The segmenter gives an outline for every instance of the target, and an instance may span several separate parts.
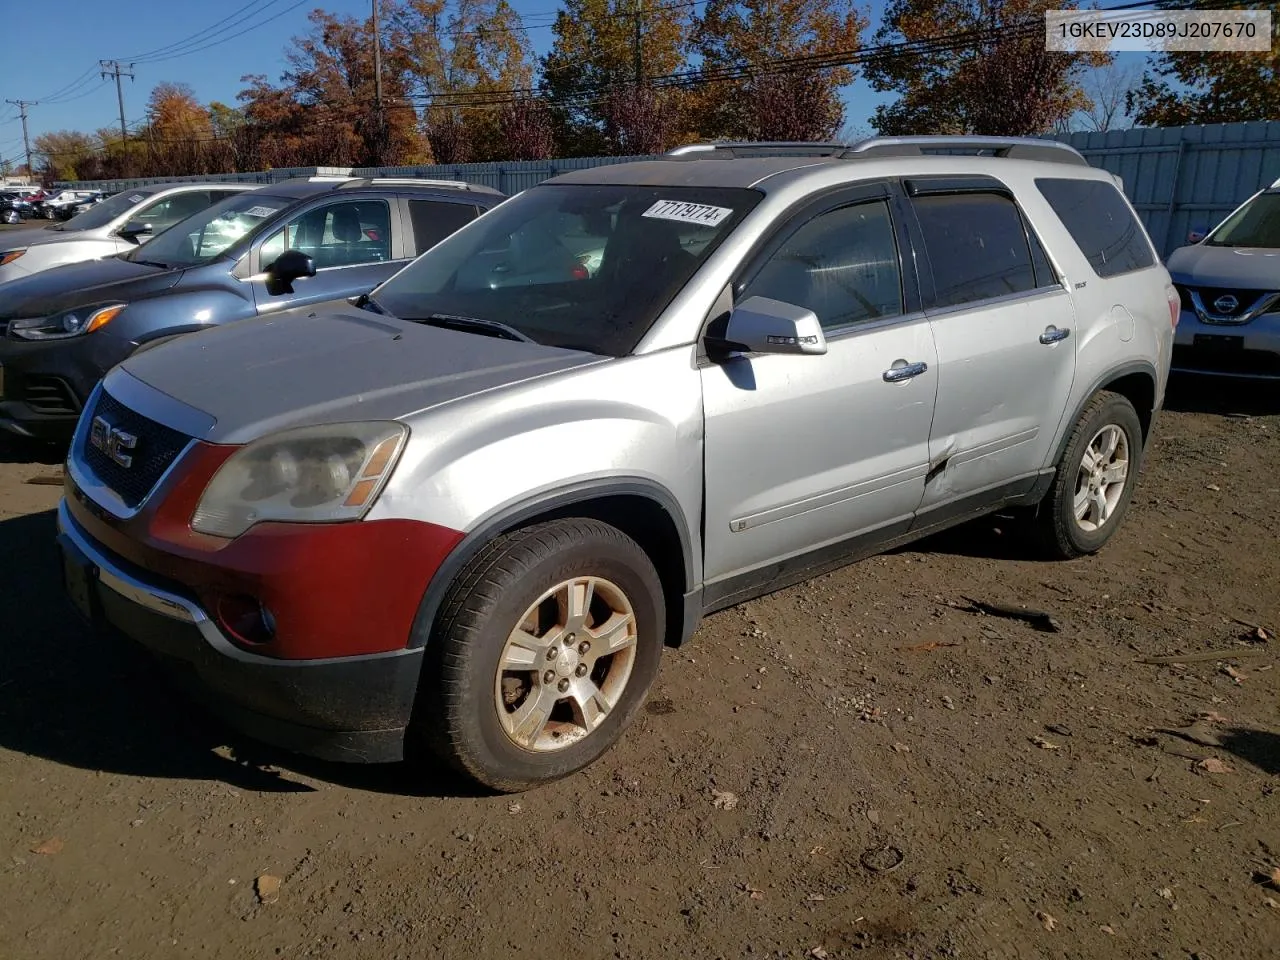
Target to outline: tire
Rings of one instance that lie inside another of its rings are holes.
[[[499,792],[518,792],[562,778],[591,764],[613,745],[639,709],[657,673],[664,641],[665,607],[661,583],[652,563],[638,544],[614,527],[590,519],[568,518],[535,525],[501,537],[485,547],[463,570],[445,597],[427,652],[410,730],[410,753],[420,744],[481,785]],[[593,586],[585,622],[563,613],[574,608],[564,587],[574,583],[579,608],[588,582]],[[523,645],[509,642],[521,625]],[[609,635],[617,652],[605,653]],[[608,621],[616,627],[598,638]]]
[[[1039,505],[1035,519],[1037,538],[1043,553],[1050,559],[1072,559],[1095,553],[1111,539],[1126,515],[1141,465],[1144,438],[1141,424],[1132,403],[1120,394],[1104,391],[1097,394],[1084,410],[1073,429],[1057,469],[1053,484]],[[1124,464],[1123,480],[1117,478],[1113,467]],[[1095,467],[1085,465],[1086,453]],[[1107,452],[1112,441],[1116,444]]]
[[[3,222],[10,225],[20,223],[20,216],[16,210],[5,210],[3,216]]]

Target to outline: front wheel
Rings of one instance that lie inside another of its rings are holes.
[[[410,736],[425,741],[437,755],[485,786],[505,793],[523,790],[569,775],[596,760],[615,743],[642,703],[659,667],[666,620],[662,586],[653,564],[638,544],[615,527],[589,519],[571,518],[535,525],[498,538],[471,561],[451,588],[430,641]]]
[[[1105,391],[1098,394],[1086,408],[1075,425],[1057,469],[1053,485],[1039,506],[1036,520],[1041,543],[1047,555],[1056,559],[1071,559],[1096,552],[1114,535],[1128,509],[1141,461],[1143,434],[1141,424],[1132,403],[1122,395]]]
[[[16,210],[5,210],[3,214],[3,223],[12,225],[20,223],[20,216]]]

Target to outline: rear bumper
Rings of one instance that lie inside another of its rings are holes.
[[[257,655],[235,646],[195,599],[156,584],[154,578],[95,542],[73,518],[64,500],[58,511],[58,539],[69,593],[92,623],[117,630],[155,655],[218,716],[243,733],[276,746],[324,759],[352,762],[390,762],[403,758],[404,738],[417,688],[422,656],[421,649],[313,660],[285,660]]]

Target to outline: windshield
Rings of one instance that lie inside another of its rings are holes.
[[[107,225],[121,215],[152,195],[155,190],[128,190],[96,204],[88,210],[72,218],[55,229],[62,231],[75,231],[98,228]]]
[[[761,198],[753,190],[647,186],[550,184],[536,187],[502,204],[431,249],[371,294],[378,307],[404,319],[423,321],[441,317],[503,324],[538,343],[614,356],[630,354],[659,314],[707,258]]]
[[[295,201],[247,191],[227,198],[174,225],[127,255],[125,259],[168,267],[190,267],[216,259],[236,243],[247,236],[261,224]]]
[[[1280,248],[1280,191],[1268,191],[1257,196],[1225,221],[1204,241],[1206,245],[1213,246]]]

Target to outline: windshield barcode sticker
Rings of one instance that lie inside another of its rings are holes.
[[[652,218],[662,219],[713,227],[719,224],[733,213],[732,209],[709,205],[669,200],[659,200],[641,216]]]
[[[244,212],[245,216],[260,218],[264,218],[275,213],[280,208],[276,208],[259,205],[250,208]]]

